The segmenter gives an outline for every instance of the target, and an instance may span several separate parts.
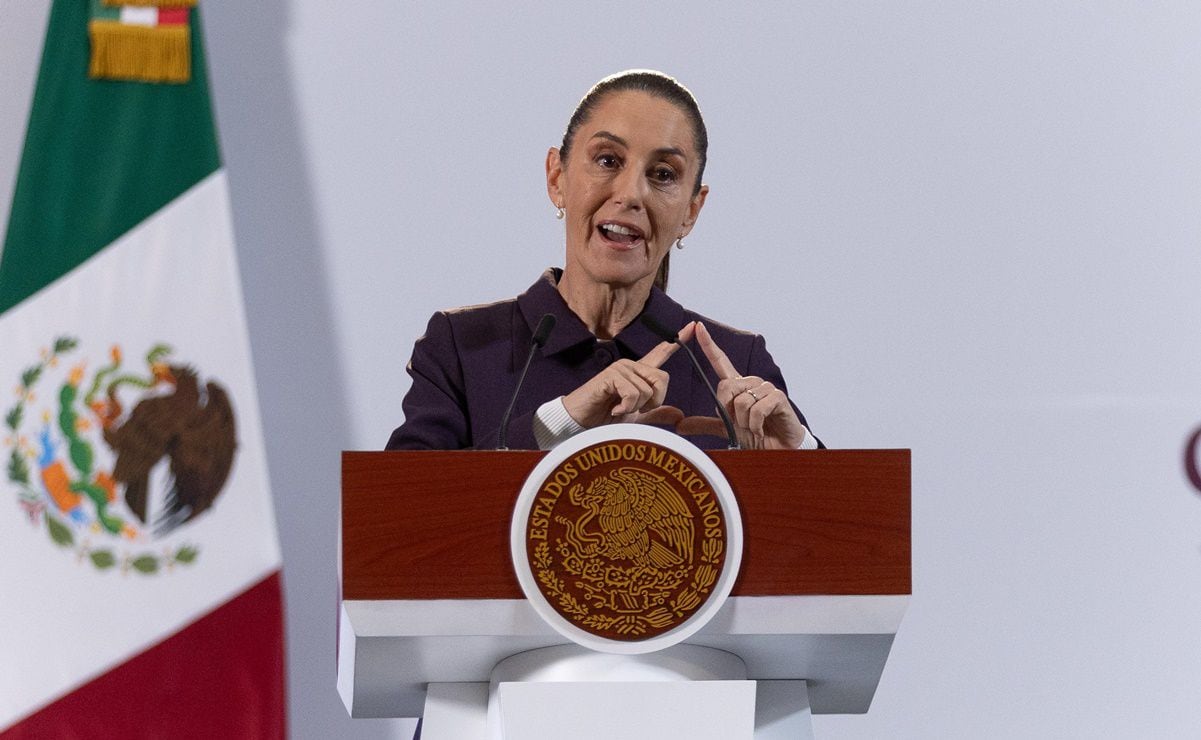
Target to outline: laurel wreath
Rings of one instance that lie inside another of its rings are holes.
[[[724,550],[723,541],[708,538],[702,545],[701,564],[694,569],[690,585],[676,595],[668,607],[658,607],[644,614],[612,616],[594,613],[566,589],[566,584],[553,569],[555,564],[548,543],[543,541],[536,546],[533,555],[536,576],[549,600],[557,600],[561,613],[595,632],[612,631],[624,636],[639,636],[651,629],[659,629],[671,623],[674,616],[679,619],[701,604],[703,595],[709,592],[717,577],[717,568]]]
[[[720,561],[724,546],[722,540],[708,539],[702,545],[702,564],[697,567],[693,575],[693,580],[689,587],[679,593],[671,604],[671,608],[677,617],[682,617],[685,613],[694,609],[702,602],[702,594],[707,594],[717,578],[716,568]]]
[[[535,549],[534,557],[539,582],[543,584],[545,592],[558,600],[562,611],[579,619],[586,619],[590,613],[587,607],[579,602],[571,593],[567,592],[564,582],[552,569],[554,564],[553,559],[550,554],[548,545],[544,540]]]
[[[177,565],[187,565],[193,563],[199,555],[199,548],[187,544],[174,548],[165,548],[161,554],[146,550],[137,554],[127,552],[118,554],[108,547],[93,547],[86,540],[76,545],[76,536],[72,528],[50,512],[42,497],[33,487],[25,446],[26,442],[19,432],[26,410],[26,405],[35,399],[34,388],[47,368],[56,366],[60,357],[77,348],[78,339],[60,335],[48,350],[43,350],[41,361],[25,369],[21,374],[16,393],[19,400],[3,417],[11,448],[6,468],[8,482],[16,484],[18,499],[34,523],[41,519],[52,542],[61,548],[75,548],[78,562],[87,561],[100,572],[118,567],[123,574],[131,571],[145,575],[171,570]]]

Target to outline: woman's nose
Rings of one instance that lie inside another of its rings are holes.
[[[632,167],[627,167],[618,175],[615,185],[615,200],[621,206],[635,210],[639,210],[643,207],[646,194],[647,183],[639,170]]]

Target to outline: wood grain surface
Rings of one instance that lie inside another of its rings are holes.
[[[526,477],[545,453],[521,451],[398,451],[343,453],[342,528],[342,593],[344,599],[414,599],[523,598],[509,558],[509,530],[512,507]],[[716,451],[709,454],[728,479],[739,500],[745,539],[742,567],[732,595],[849,595],[910,594],[910,452],[906,450],[822,450],[818,451]]]

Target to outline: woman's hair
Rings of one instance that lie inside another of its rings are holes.
[[[675,79],[659,71],[638,69],[620,72],[602,79],[591,88],[578,104],[566,128],[560,150],[560,161],[567,162],[577,129],[588,120],[596,106],[609,94],[628,91],[643,92],[673,104],[687,115],[692,126],[694,144],[698,158],[698,167],[692,195],[699,193],[707,158],[707,132],[698,104],[690,91]],[[666,291],[669,268],[669,254],[665,254],[656,276],[655,285]]]

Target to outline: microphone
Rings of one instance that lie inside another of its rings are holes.
[[[507,430],[510,417],[516,402],[525,377],[534,356],[536,350],[544,346],[556,323],[556,317],[548,312],[542,316],[534,332],[528,354],[523,368],[519,377],[511,400],[502,418],[499,431],[498,450],[507,450]]]
[[[654,333],[665,341],[675,343],[684,349],[690,359],[697,374],[703,381],[715,402],[716,411],[726,427],[730,449],[741,449],[734,426],[725,408],[720,402],[712,385],[702,369],[696,357],[688,345],[678,339],[678,333],[669,330],[648,314],[643,314],[640,321]]]

